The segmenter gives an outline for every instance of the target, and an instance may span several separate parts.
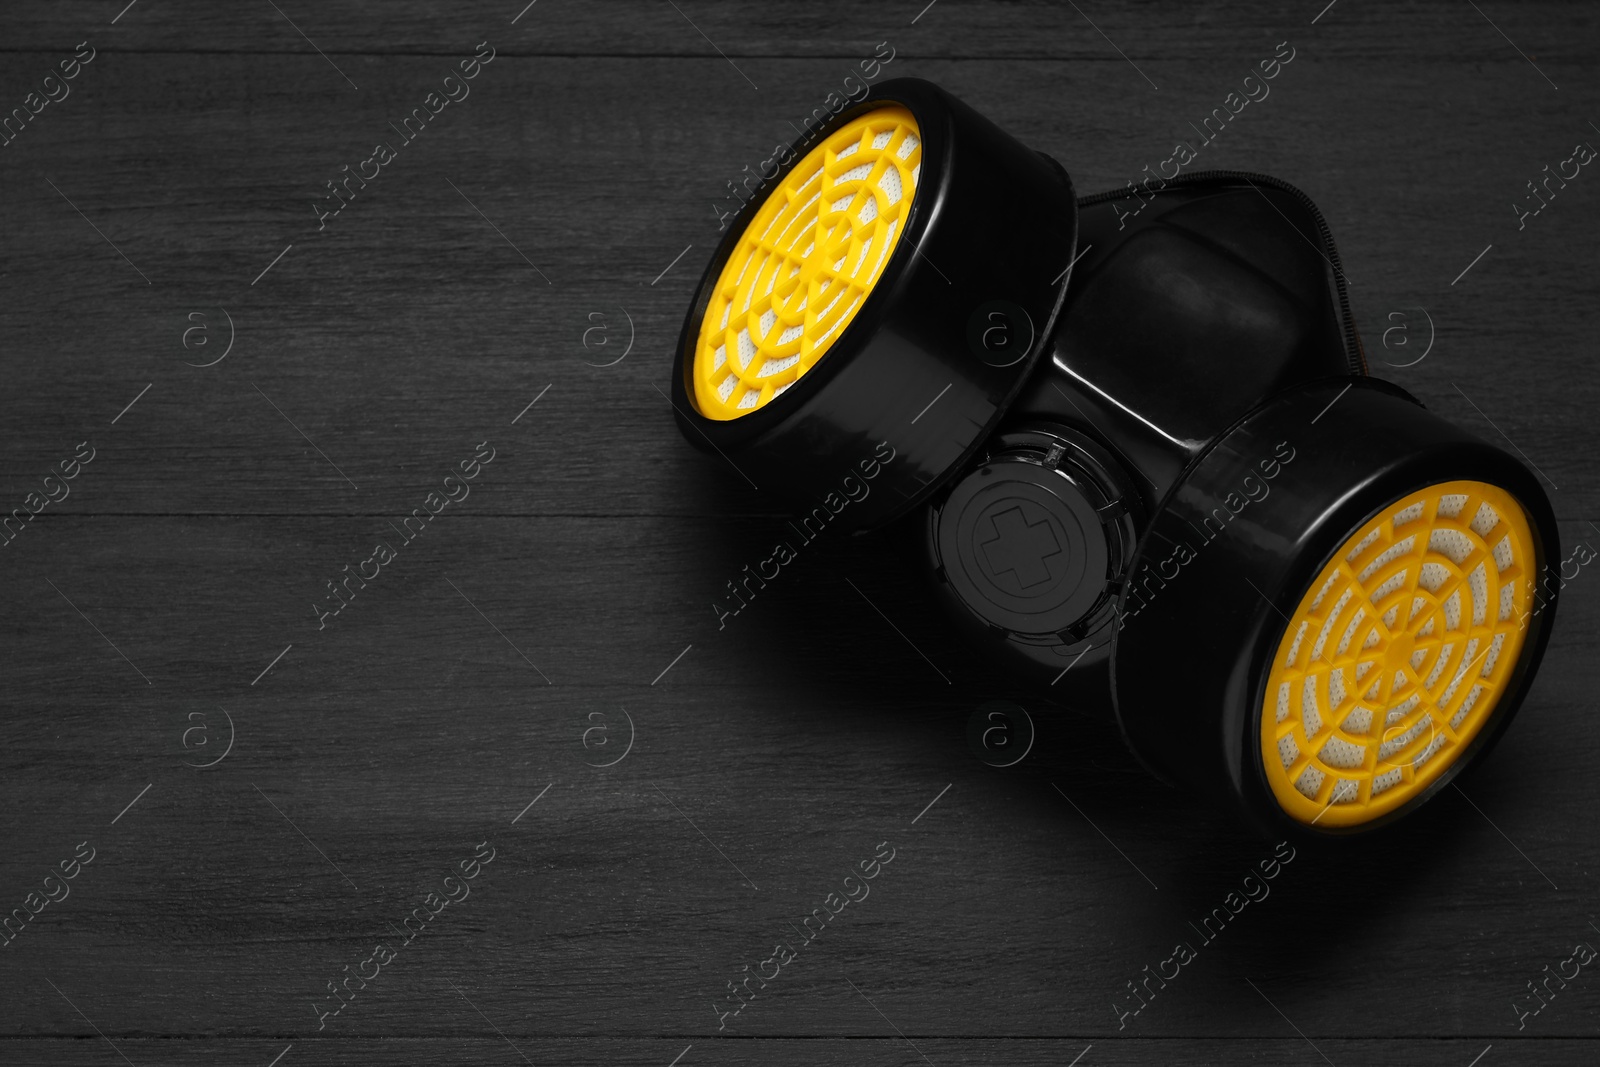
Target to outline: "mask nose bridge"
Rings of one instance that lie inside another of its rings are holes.
[[[1347,339],[1352,332],[1337,286],[1337,250],[1322,241],[1322,219],[1297,191],[1266,177],[1198,177],[1159,189],[1134,222],[1125,224],[1116,192],[1080,200],[1080,246],[1088,249],[1077,266],[1051,347],[1000,430],[1047,419],[1089,435],[1107,447],[1130,469],[1144,509],[1152,512],[1206,448],[1273,395],[1307,382],[1351,373]]]
[[[1079,675],[1091,675],[1105,667],[1118,625],[1112,615],[1092,611],[1049,638],[1017,632],[1008,618],[996,628],[996,613],[950,576],[955,543],[949,528],[961,486],[1017,440],[1039,433],[1105,449],[1100,470],[1119,471],[1111,497],[1124,514],[1128,550],[1110,552],[1104,586],[1115,598],[1133,582],[1132,545],[1154,536],[1148,521],[1183,484],[1187,471],[1235,426],[1284,391],[1349,374],[1345,311],[1335,282],[1337,251],[1321,240],[1326,227],[1312,204],[1273,178],[1228,176],[1176,183],[1157,191],[1131,225],[1112,195],[1080,200],[1080,247],[1087,250],[1078,261],[1056,329],[1022,393],[979,455],[930,508],[931,561],[966,614],[976,611],[990,626],[978,639],[1001,637],[1011,651],[1056,673],[1070,661]],[[1160,558],[1168,572],[1182,570],[1184,545],[1203,536],[1168,529]],[[1240,492],[1264,488],[1252,480]]]

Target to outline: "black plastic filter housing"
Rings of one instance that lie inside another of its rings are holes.
[[[1303,831],[1272,799],[1257,735],[1267,667],[1294,603],[1347,537],[1387,504],[1431,485],[1470,479],[1503,486],[1527,509],[1536,536],[1529,574],[1544,574],[1559,552],[1554,515],[1534,475],[1504,452],[1432,415],[1400,389],[1370,378],[1318,381],[1280,392],[1229,430],[1194,464],[1154,518],[1131,570],[1111,671],[1119,722],[1131,749],[1160,777],[1237,808],[1269,834]],[[1488,719],[1450,768],[1401,809],[1350,828],[1318,825],[1317,831],[1334,834],[1371,830],[1427,800],[1498,739],[1521,701],[1542,657],[1553,614],[1553,601],[1530,618],[1522,654]],[[1263,457],[1282,467],[1264,497],[1241,508],[1220,536],[1207,524],[1223,501],[1253,476],[1260,486]],[[1191,546],[1192,556],[1169,582],[1155,560],[1172,558],[1175,543]]]
[[[707,419],[697,411],[690,378],[697,332],[723,265],[769,191],[783,181],[787,167],[762,187],[729,224],[729,236],[710,259],[680,336],[671,397],[688,441],[735,458],[756,482],[814,505],[883,440],[897,455],[869,498],[840,515],[840,526],[858,530],[879,526],[926,498],[941,479],[978,447],[1026,382],[1058,315],[1076,242],[1076,202],[1070,178],[1058,163],[1021,145],[976,112],[930,82],[905,79],[881,83],[860,103],[841,112],[819,136],[887,103],[900,104],[916,117],[922,140],[922,173],[905,232],[861,310],[819,363],[776,402],[730,422]],[[1007,363],[976,358],[968,345],[969,321],[980,306],[999,301],[1010,339],[1031,333],[1033,341]],[[1018,225],[1016,203],[1028,203],[1028,225]],[[796,158],[803,157],[809,144],[796,145]]]
[[[1335,246],[1323,217],[1306,196],[1277,178],[1211,171],[1076,201],[1068,174],[932,84],[907,78],[885,83],[794,152],[796,160],[856,118],[893,105],[909,110],[921,135],[921,171],[904,230],[859,311],[806,373],[748,413],[709,417],[697,406],[693,375],[701,327],[728,259],[770,195],[795,195],[781,171],[740,213],[703,276],[679,340],[671,396],[686,438],[733,460],[761,485],[810,510],[883,441],[895,450],[872,495],[840,515],[858,533],[922,508],[928,566],[954,621],[1019,679],[1073,700],[1106,691],[1129,748],[1159,777],[1221,803],[1267,834],[1335,837],[1374,829],[1413,811],[1498,740],[1527,693],[1550,633],[1556,584],[1543,580],[1560,554],[1554,515],[1538,480],[1511,456],[1431,414],[1401,389],[1368,377]],[[844,152],[827,164],[844,175]]]

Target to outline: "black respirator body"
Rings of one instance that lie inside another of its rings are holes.
[[[672,396],[685,437],[789,497],[802,516],[892,448],[869,493],[834,520],[860,533],[917,512],[930,574],[957,625],[1051,695],[1107,690],[1128,746],[1158,776],[1235,808],[1267,833],[1335,835],[1368,831],[1417,808],[1498,738],[1524,697],[1548,638],[1556,585],[1541,579],[1560,554],[1554,516],[1540,484],[1519,461],[1431,413],[1402,389],[1369,376],[1331,232],[1310,199],[1283,181],[1241,172],[1199,172],[1079,200],[1063,166],[1019,143],[936,85],[911,79],[886,82],[815,134],[737,215],[702,278],[677,347]]]

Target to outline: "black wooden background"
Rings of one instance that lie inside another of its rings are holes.
[[[1526,184],[1599,137],[1595,9],[1578,3],[1204,3],[540,1],[471,2],[76,0],[0,11],[0,111],[56,94],[0,151],[0,513],[36,505],[50,469],[87,441],[94,457],[1,552],[0,910],[21,912],[0,954],[0,1060],[7,1064],[812,1064],[1593,1064],[1600,1055],[1600,976],[1585,968],[1534,1015],[1528,988],[1600,935],[1595,703],[1600,579],[1591,565],[1569,583],[1545,666],[1519,721],[1495,756],[1404,827],[1352,850],[1300,854],[1135,1017],[1127,985],[1170,954],[1272,848],[1144,776],[1101,713],[1020,693],[965,651],[895,547],[823,537],[721,632],[710,605],[782,532],[778,503],[681,441],[662,389],[690,290],[718,238],[716,204],[869,55],[894,50],[882,74],[933,78],[1069,169],[1085,194],[1136,178],[1285,40],[1296,58],[1212,147],[1203,165],[1271,172],[1307,190],[1334,227],[1374,368],[1491,440],[1509,439],[1549,478],[1565,545],[1597,544],[1596,173],[1587,167],[1534,216]],[[493,462],[324,629],[312,606],[484,441]],[[475,51],[495,59],[320,233],[313,202]],[[879,846],[893,861],[721,1031],[729,984],[754,971]],[[1027,760],[997,771],[968,750],[968,716],[995,696],[1021,701],[1041,731]],[[408,947],[394,931],[484,841],[495,857]],[[368,968],[376,944],[395,956],[335,1017],[327,983]],[[65,58],[93,51],[69,83],[43,83]]]

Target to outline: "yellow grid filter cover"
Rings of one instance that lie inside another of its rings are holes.
[[[905,228],[921,169],[921,141],[915,117],[904,107],[888,106],[865,113],[834,131],[793,167],[762,205],[735,246],[718,279],[700,327],[693,367],[694,397],[699,410],[707,419],[734,420],[769,403],[814,366],[849,325],[880,276]]]
[[[1504,490],[1475,480],[1440,483],[1394,501],[1347,540],[1307,589],[1274,654],[1261,708],[1260,737],[1267,778],[1279,806],[1298,822],[1331,828],[1359,825],[1399,808],[1433,783],[1468,747],[1500,701],[1522,651],[1533,581],[1533,536],[1523,508]]]

